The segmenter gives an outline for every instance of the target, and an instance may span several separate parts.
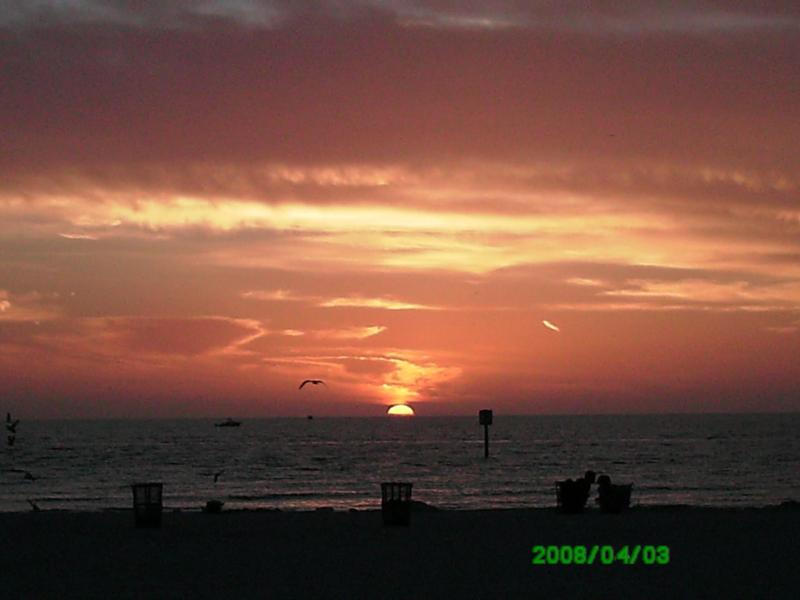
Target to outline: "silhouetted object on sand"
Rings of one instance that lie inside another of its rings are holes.
[[[24,471],[24,479],[30,481],[34,481],[38,478],[28,471]]]
[[[224,472],[224,470],[220,470],[220,471],[213,474],[213,480],[216,484],[219,478]]]
[[[15,434],[16,432],[16,428],[21,420],[17,419],[12,421],[11,413],[7,413],[6,420],[6,425],[5,423],[6,428],[10,433]]]
[[[212,514],[219,514],[222,510],[224,502],[219,500],[208,500],[204,509],[204,512]]]
[[[557,505],[563,512],[572,514],[582,512],[590,495],[591,485],[595,480],[595,473],[589,469],[583,477],[576,480],[568,479],[564,481],[556,482],[556,491]]]
[[[223,421],[215,424],[215,427],[237,427],[241,426],[241,422],[233,419],[229,417]]]
[[[163,483],[148,482],[144,483],[132,484],[135,524],[136,528],[160,528],[161,524],[162,507]]]
[[[317,385],[321,384],[326,386],[327,388],[327,384],[322,380],[318,379],[307,379],[302,382],[298,388],[298,389],[302,389],[305,385],[311,383],[309,384]]]
[[[40,512],[41,510],[39,506],[32,500],[31,499],[27,499],[27,501],[30,505],[32,509],[32,511],[36,512]]]
[[[313,420],[313,415],[307,415],[307,420]]]
[[[7,438],[7,442],[8,446],[13,446],[15,442],[15,435],[9,435]]]
[[[410,522],[412,483],[402,482],[383,482],[381,486],[382,500],[381,504],[383,524],[390,526],[408,526]]]
[[[626,484],[622,485],[616,484],[612,484],[610,477],[606,475],[603,475],[598,478],[598,495],[597,502],[603,512],[614,513],[618,513],[626,509],[630,506],[630,499],[633,484]]]

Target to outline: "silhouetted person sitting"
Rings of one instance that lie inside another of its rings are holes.
[[[584,477],[576,480],[569,479],[562,481],[556,483],[557,493],[557,504],[564,512],[573,513],[581,512],[585,506],[587,500],[589,496],[591,485],[595,480],[595,473],[590,470],[585,473]]]
[[[617,513],[629,507],[632,487],[632,484],[620,485],[612,484],[609,475],[602,475],[597,479],[598,487],[598,495],[597,502],[603,512]]]
[[[595,482],[596,474],[592,470],[587,470],[585,473],[583,478],[577,480],[576,482],[585,492],[587,499],[590,491],[591,485]]]

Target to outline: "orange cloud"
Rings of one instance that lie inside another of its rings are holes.
[[[59,294],[43,294],[36,291],[13,294],[6,290],[0,288],[0,321],[15,322],[38,322],[53,319],[61,316],[62,312],[58,305]]]
[[[246,407],[255,414],[367,414],[381,404],[409,401],[427,413],[472,412],[489,397],[507,412],[797,408],[799,338],[795,333],[800,305],[799,123],[796,56],[800,55],[796,10],[737,6],[722,13],[704,3],[654,10],[624,5],[588,9],[571,3],[383,2],[377,11],[346,0],[334,15],[323,6],[205,3],[130,9],[124,3],[79,15],[67,5],[0,12],[0,41],[4,52],[2,130],[7,151],[0,155],[0,382],[10,395],[49,415],[48,398],[72,398],[88,414],[149,414],[177,398],[188,413],[209,414],[226,407]],[[329,380],[331,388],[297,396],[297,380],[313,375]],[[562,328],[557,336],[542,326],[543,315]]]

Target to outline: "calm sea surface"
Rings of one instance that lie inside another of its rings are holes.
[[[776,415],[567,416],[496,416],[491,431],[491,458],[483,459],[483,434],[476,418],[338,418],[245,420],[241,428],[216,428],[211,420],[139,421],[22,421],[14,446],[0,449],[0,511],[29,511],[28,498],[44,509],[96,510],[131,507],[131,481],[163,481],[165,508],[198,508],[211,498],[224,499],[226,508],[311,509],[328,505],[337,509],[378,507],[382,480],[413,481],[413,498],[446,508],[504,508],[554,505],[554,480],[580,476],[587,468],[610,475],[614,482],[634,482],[633,504],[686,504],[712,506],[770,506],[787,499],[800,500],[800,414]],[[212,473],[224,471],[215,485]],[[24,471],[30,472],[37,479],[25,479]]]

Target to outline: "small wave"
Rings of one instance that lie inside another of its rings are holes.
[[[104,496],[69,496],[66,495],[62,496],[36,496],[35,498],[37,502],[57,502],[61,503],[68,502],[95,502],[108,501],[110,497]]]
[[[344,498],[359,496],[363,496],[363,494],[358,492],[344,492],[326,491],[324,492],[295,492],[256,494],[232,494],[227,497],[231,500],[248,501],[287,500],[298,499]]]

